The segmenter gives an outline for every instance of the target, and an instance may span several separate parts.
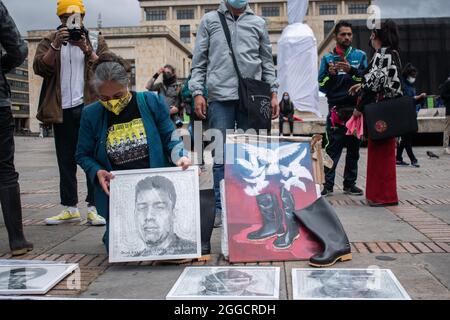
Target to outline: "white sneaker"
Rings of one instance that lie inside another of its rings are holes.
[[[444,149],[444,154],[449,155],[450,155],[450,147],[448,147]]]
[[[87,223],[93,226],[102,226],[106,225],[106,221],[102,216],[98,215],[98,213],[95,207],[93,209],[89,209],[87,215]]]
[[[48,225],[57,225],[66,223],[79,222],[81,221],[81,216],[79,210],[73,211],[69,210],[69,208],[66,208],[59,214],[55,216],[45,219],[45,223]]]

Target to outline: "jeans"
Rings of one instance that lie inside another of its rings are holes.
[[[61,205],[66,206],[77,206],[78,202],[77,180],[76,176],[77,170],[77,164],[75,159],[75,155],[78,141],[78,136],[83,105],[80,106],[63,110],[63,123],[59,124],[54,124],[54,132],[56,152],[60,178],[60,191]],[[95,205],[94,194],[94,188],[88,177],[86,175],[88,193],[87,195],[86,202],[90,205]]]
[[[279,117],[279,128],[280,136],[283,136],[284,134],[283,128],[284,124],[284,122],[288,122],[289,123],[290,133],[291,134],[295,133],[293,131],[294,121],[292,117],[288,117],[288,120],[284,120],[284,116],[283,115]]]
[[[417,159],[413,153],[412,144],[413,135],[412,134],[408,134],[401,137],[401,140],[397,148],[397,152],[396,159],[398,161],[403,161],[403,152],[405,149],[412,163],[417,162]]]
[[[356,185],[358,170],[358,163],[360,156],[359,152],[361,141],[354,136],[346,135],[347,127],[338,125],[334,129],[332,126],[330,116],[327,117],[327,133],[329,144],[326,150],[327,154],[330,156],[334,163],[331,169],[325,167],[325,176],[326,180],[325,185],[325,189],[331,190],[334,188],[335,180],[336,168],[340,159],[344,147],[347,148],[346,160],[344,174],[344,188],[350,188]]]
[[[14,162],[14,153],[15,149],[14,140],[14,121],[10,107],[0,107],[0,188],[7,188],[12,187],[17,185],[19,176],[15,169]]]
[[[232,101],[215,101],[210,103],[208,111],[209,127],[212,129],[219,129],[222,135],[224,145],[226,142],[226,131],[232,129],[241,129],[245,131],[249,129],[248,115],[238,110],[239,106],[239,100],[234,100]],[[222,205],[220,195],[220,181],[224,179],[224,154],[223,149],[219,152],[215,151],[213,156],[214,156],[213,174],[216,212],[221,211]]]

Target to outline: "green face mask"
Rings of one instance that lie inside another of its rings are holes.
[[[106,101],[100,100],[99,102],[109,111],[115,114],[115,115],[119,115],[126,107],[130,101],[131,95],[130,91],[123,97],[118,99],[114,99]]]

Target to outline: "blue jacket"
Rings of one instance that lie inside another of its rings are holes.
[[[336,49],[324,56],[321,62],[319,74],[319,87],[320,91],[326,94],[328,99],[328,103],[330,106],[341,105],[356,105],[356,97],[348,96],[348,91],[352,85],[362,82],[364,73],[368,66],[368,63],[366,53],[360,50],[351,47],[346,50],[346,59],[350,64],[352,68],[349,74],[345,74],[333,76],[329,74],[328,70],[330,61],[334,63],[334,56],[337,55]]]
[[[98,170],[112,171],[112,167],[106,151],[106,144],[108,128],[108,120],[107,111],[98,101],[84,108],[82,115],[79,133],[79,137],[76,155],[76,160],[86,173],[88,177],[94,185],[94,191],[95,203],[98,213],[109,221],[109,199],[102,189],[97,178],[97,174]],[[184,150],[182,140],[177,136],[171,137],[175,130],[174,125],[170,119],[167,106],[162,98],[151,92],[137,94],[138,105],[147,135],[147,139],[149,150],[149,168],[158,168],[172,166],[171,158],[171,154],[174,153],[174,162],[188,153]]]

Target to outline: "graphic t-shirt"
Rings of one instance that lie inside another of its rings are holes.
[[[132,98],[126,108],[118,115],[108,112],[108,131],[106,148],[113,170],[123,170],[142,169],[149,168],[149,156],[147,139],[147,135],[145,129],[137,103],[136,93],[132,91]]]

